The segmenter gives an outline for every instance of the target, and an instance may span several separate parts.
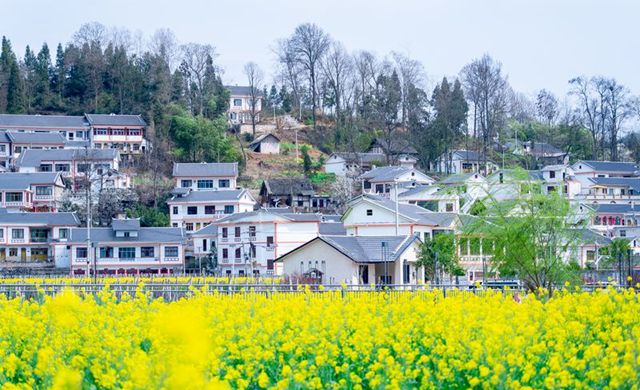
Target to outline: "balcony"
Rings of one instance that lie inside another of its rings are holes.
[[[5,201],[4,204],[5,207],[23,207],[27,208],[32,207],[32,204],[30,202],[18,201]]]
[[[24,238],[11,238],[10,241],[11,244],[19,244],[26,243],[26,239]]]
[[[54,196],[52,194],[48,195],[37,195],[37,194],[33,196],[33,199],[36,201],[50,201],[54,200]]]

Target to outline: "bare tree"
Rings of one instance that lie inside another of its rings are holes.
[[[422,84],[424,80],[424,70],[422,64],[418,61],[410,58],[406,55],[396,52],[391,52],[396,68],[401,84],[401,122],[404,127],[407,128],[409,105],[409,96],[411,88],[413,88]]]
[[[505,124],[508,105],[508,93],[510,89],[508,83],[507,79],[502,73],[501,64],[485,54],[482,58],[473,61],[462,69],[461,74],[461,78],[466,89],[465,93],[471,100],[474,107],[474,129],[476,125],[476,121],[482,137],[482,144],[483,154],[486,160],[488,146],[498,132]]]
[[[618,135],[625,121],[631,116],[633,111],[632,100],[629,96],[629,92],[627,88],[619,83],[614,79],[598,79],[598,82],[601,83],[607,92],[606,102],[608,118],[607,123],[610,146],[610,156],[612,161],[618,161]]]
[[[162,28],[155,31],[149,42],[149,48],[153,54],[162,58],[172,72],[175,70],[178,62],[180,52],[177,40],[172,30],[166,28]]]
[[[536,112],[539,118],[545,122],[550,128],[554,122],[559,114],[558,101],[554,94],[549,91],[543,89],[538,92],[536,99]]]
[[[323,75],[334,97],[336,131],[340,130],[343,122],[342,111],[345,91],[347,82],[352,74],[353,66],[351,58],[342,45],[338,42],[334,42],[321,64]]]
[[[90,22],[82,25],[77,32],[75,32],[72,38],[73,42],[77,47],[81,47],[86,44],[90,46],[93,44],[98,44],[102,48],[107,43],[108,39],[108,31],[106,27],[102,24],[97,22]]]
[[[205,44],[190,43],[181,46],[182,58],[181,69],[191,84],[195,84],[197,91],[191,91],[191,94],[196,96],[196,110],[201,116],[204,111],[204,86],[206,71],[208,66],[216,56],[215,48],[211,45]]]
[[[280,65],[280,69],[279,73],[284,85],[288,85],[292,92],[295,106],[298,112],[298,120],[302,120],[302,70],[297,60],[291,44],[290,40],[286,39],[278,41],[277,47],[275,51]]]
[[[249,113],[251,120],[253,138],[256,134],[256,121],[260,111],[263,83],[263,72],[255,62],[250,62],[244,65],[244,70],[249,86]]]
[[[581,114],[580,117],[583,125],[588,128],[592,137],[593,146],[592,155],[594,158],[598,158],[599,154],[600,136],[600,126],[598,126],[598,100],[594,97],[591,83],[585,76],[579,76],[568,81],[571,86],[570,95],[576,96],[579,102],[580,110]]]
[[[295,30],[293,35],[290,39],[288,45],[296,59],[308,73],[308,78],[310,86],[312,103],[312,118],[314,129],[316,125],[316,111],[318,102],[317,95],[317,81],[319,64],[325,54],[330,47],[331,39],[321,28],[314,24],[307,23],[298,26]]]
[[[370,111],[371,99],[376,86],[376,78],[379,71],[379,62],[373,53],[366,51],[359,51],[354,56],[354,66],[357,72],[358,84],[358,92],[359,108],[357,112],[362,118],[367,118]]]

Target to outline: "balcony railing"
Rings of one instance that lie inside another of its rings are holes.
[[[18,201],[5,201],[5,207],[30,207],[31,205],[31,203],[30,202]]]
[[[24,238],[11,238],[10,241],[10,243],[15,244],[22,243],[26,243],[26,239]]]
[[[33,198],[34,200],[41,201],[54,200],[54,199],[53,195],[39,195],[35,194]]]

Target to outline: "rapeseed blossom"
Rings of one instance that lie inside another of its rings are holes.
[[[549,298],[547,294],[524,296],[519,304],[513,300],[511,293],[490,292],[480,295],[459,291],[446,294],[436,291],[346,293],[329,291],[262,294],[248,291],[235,294],[199,293],[171,303],[139,294],[117,298],[108,288],[95,296],[81,297],[70,291],[36,300],[0,298],[0,384],[1,388],[196,389],[259,389],[270,388],[295,389],[516,388],[634,388],[640,381],[640,300],[632,289],[618,291],[612,288],[589,293],[567,288]]]

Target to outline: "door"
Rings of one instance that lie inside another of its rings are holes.
[[[369,268],[368,265],[359,265],[359,277],[360,283],[365,285],[369,284],[368,269]]]
[[[20,253],[20,258],[22,262],[26,262],[26,256],[27,258],[26,252],[26,248],[21,248]]]

